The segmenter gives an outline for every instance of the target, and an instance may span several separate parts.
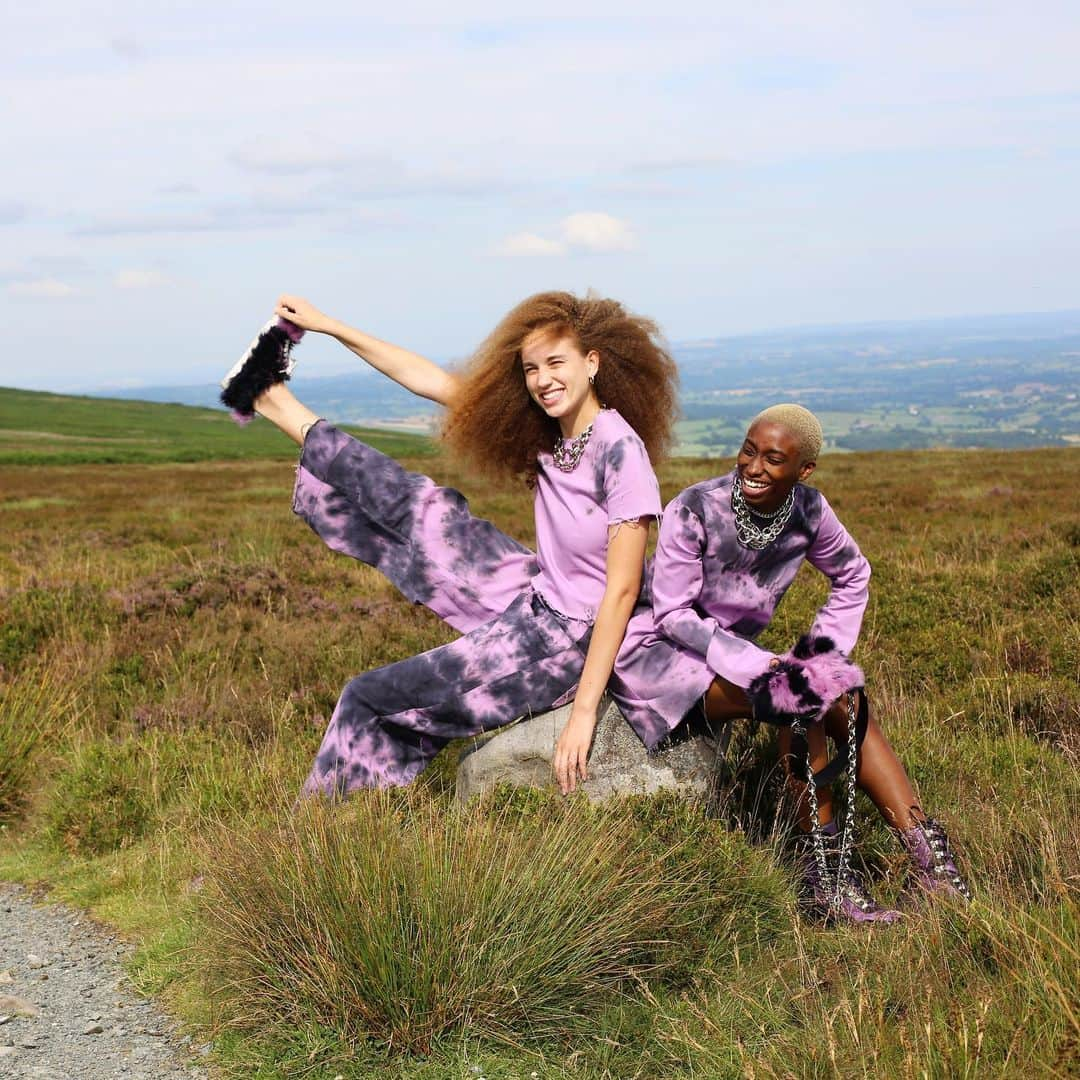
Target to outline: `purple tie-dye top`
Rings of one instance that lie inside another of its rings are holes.
[[[664,635],[703,657],[712,672],[743,688],[766,669],[774,655],[756,646],[752,640],[766,627],[804,559],[827,576],[833,585],[828,601],[817,614],[811,633],[830,636],[839,648],[850,654],[857,640],[868,597],[869,564],[819,491],[797,483],[791,519],[779,537],[760,552],[738,543],[730,499],[735,472],[691,486],[665,508],[652,574],[653,611],[658,630]]]
[[[540,453],[535,499],[538,572],[532,586],[551,608],[569,617],[593,622],[606,586],[606,562],[609,524],[661,514],[660,488],[642,440],[614,409],[603,409],[595,419],[589,443],[574,471],[564,472],[554,465],[551,453]]]

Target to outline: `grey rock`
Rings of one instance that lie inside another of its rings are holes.
[[[30,1018],[37,1016],[37,1009],[29,1002],[19,997],[12,995],[0,995],[0,1010],[15,1016]]]
[[[88,1035],[102,1034],[105,1031],[101,1023],[93,1022],[83,1027],[81,1034]]]
[[[610,697],[602,700],[588,768],[589,779],[580,787],[591,800],[600,801],[619,795],[649,794],[670,789],[688,798],[706,800],[710,795],[715,759],[714,742],[696,735],[670,748],[650,755]],[[551,764],[556,743],[572,708],[567,705],[514,724],[483,741],[463,757],[457,773],[457,797],[463,802],[503,782],[525,787],[552,788],[554,783]]]

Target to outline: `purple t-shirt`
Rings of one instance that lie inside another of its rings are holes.
[[[540,452],[534,504],[539,572],[533,580],[533,587],[550,607],[568,617],[593,622],[606,586],[606,563],[609,525],[660,514],[661,503],[658,483],[642,440],[614,409],[604,409],[596,417],[589,442],[574,471],[564,472],[554,464],[551,452]]]

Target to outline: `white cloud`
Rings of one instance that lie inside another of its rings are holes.
[[[159,271],[142,269],[130,269],[118,272],[113,279],[113,283],[116,288],[124,290],[134,290],[161,287],[169,283],[169,279]]]
[[[494,254],[506,257],[545,257],[562,255],[566,253],[566,246],[559,241],[548,239],[537,234],[528,232],[520,232],[507,237],[494,249]]]
[[[571,248],[592,253],[606,253],[631,250],[637,245],[629,223],[601,212],[581,212],[569,216],[561,222],[562,241]]]
[[[508,236],[497,245],[493,253],[505,257],[544,257],[565,255],[573,252],[594,253],[612,253],[632,250],[637,246],[633,232],[627,221],[600,212],[578,212],[565,218],[557,225],[557,236],[551,237],[532,232],[521,232]]]
[[[8,286],[8,292],[14,296],[41,299],[61,299],[75,295],[78,291],[72,286],[56,279],[38,279],[40,280],[11,282]]]

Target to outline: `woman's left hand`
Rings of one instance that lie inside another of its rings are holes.
[[[587,761],[597,720],[595,710],[579,709],[575,706],[556,744],[553,762],[554,772],[562,794],[566,795],[574,791],[579,780],[588,780]]]

